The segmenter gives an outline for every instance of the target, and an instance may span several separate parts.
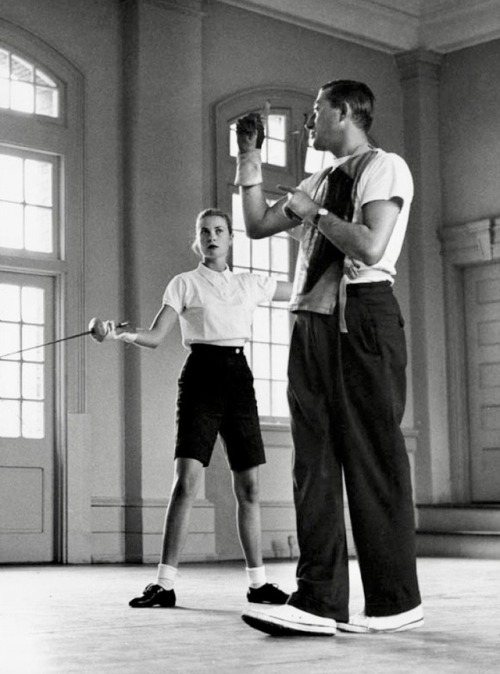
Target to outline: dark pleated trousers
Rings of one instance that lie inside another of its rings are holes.
[[[297,570],[298,588],[288,603],[307,611],[345,623],[349,615],[349,583],[343,488],[345,484],[354,540],[364,589],[366,615],[387,616],[410,610],[421,603],[416,572],[415,527],[409,460],[400,426],[405,408],[407,356],[403,318],[389,283],[366,283],[348,285],[345,312],[348,333],[340,333],[338,306],[332,316],[299,311],[293,330],[289,362],[289,399],[294,447],[294,493],[300,554]]]

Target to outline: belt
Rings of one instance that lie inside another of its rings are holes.
[[[211,356],[236,355],[243,354],[244,350],[244,346],[222,346],[210,344],[194,343],[190,345],[191,352],[195,353],[206,354],[207,356]]]

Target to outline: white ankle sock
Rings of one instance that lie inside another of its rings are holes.
[[[246,572],[249,585],[251,588],[256,589],[262,586],[267,583],[265,566],[250,568],[246,567]]]
[[[170,590],[173,589],[175,580],[177,575],[178,569],[174,567],[159,563],[158,567],[156,583],[166,590]]]

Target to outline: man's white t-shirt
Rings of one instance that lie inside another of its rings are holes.
[[[362,207],[371,201],[398,199],[401,203],[401,209],[385,251],[380,261],[370,267],[357,260],[359,265],[358,276],[354,280],[344,276],[343,280],[346,284],[387,281],[393,284],[396,271],[396,263],[400,254],[407,228],[409,213],[414,191],[412,177],[406,161],[397,154],[385,152],[381,149],[371,150],[373,157],[363,170],[355,184],[353,199],[354,212],[352,220],[353,226],[362,221]],[[326,195],[327,180],[320,181],[325,172],[318,172],[304,180],[297,186],[317,202],[322,204]],[[312,296],[306,308],[313,311],[317,310],[321,313],[330,313],[335,303],[328,300],[323,302],[318,294],[317,302]],[[308,233],[313,224],[307,221],[289,231],[289,235],[307,244]],[[299,250],[297,265],[296,280],[300,270],[307,266],[304,251]],[[348,156],[336,160],[331,170],[334,170],[352,157]],[[301,301],[292,295],[291,306],[296,309],[300,308]]]

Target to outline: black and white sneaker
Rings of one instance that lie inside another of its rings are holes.
[[[336,632],[336,620],[330,619],[312,614],[287,604],[274,607],[249,607],[242,614],[243,621],[251,627],[272,636],[334,636]]]
[[[396,632],[411,630],[424,625],[424,617],[422,605],[420,605],[415,608],[402,613],[388,616],[366,616],[364,611],[350,617],[349,623],[338,623],[338,629],[345,632],[360,633],[373,633]]]

